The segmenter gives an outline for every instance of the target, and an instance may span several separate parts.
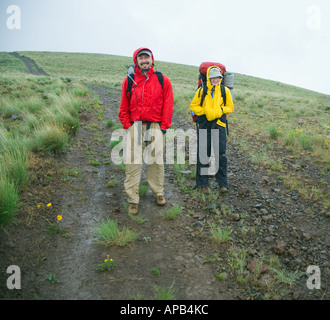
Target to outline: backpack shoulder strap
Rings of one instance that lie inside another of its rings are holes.
[[[222,84],[220,85],[221,93],[221,94],[223,98],[223,105],[226,105],[226,92],[224,84]]]
[[[127,76],[128,84],[126,92],[126,95],[131,93],[133,83],[134,79],[134,75],[135,71],[134,69],[134,65],[129,65],[131,66],[127,67]]]
[[[203,84],[201,88],[202,88],[203,91],[202,92],[201,102],[200,105],[202,106],[204,102],[206,94],[207,94],[208,89],[206,83],[205,85]]]
[[[128,83],[126,93],[126,95],[131,93],[133,83],[134,79],[134,74],[132,75],[128,75],[127,77]]]
[[[156,74],[161,85],[164,90],[163,80],[163,76],[161,72],[157,71],[153,72]]]
[[[202,89],[202,94],[201,101],[200,105],[202,106],[204,102],[206,94],[207,94],[207,89],[208,89],[206,84],[207,82],[206,75],[201,73],[199,75],[199,86],[201,89],[199,91],[199,98]]]

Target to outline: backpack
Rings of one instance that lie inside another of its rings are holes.
[[[199,69],[198,86],[199,94],[199,98],[202,90],[201,107],[203,104],[204,100],[207,93],[207,81],[206,76],[208,68],[212,67],[213,66],[219,67],[223,75],[223,80],[220,86],[222,97],[223,97],[224,105],[226,105],[226,95],[225,86],[229,88],[232,93],[234,82],[234,75],[226,72],[226,68],[223,64],[210,62],[204,62],[200,65]],[[192,117],[194,122],[196,122],[198,116],[196,115],[191,111]],[[227,129],[227,134],[228,132],[228,124],[227,117],[226,115]]]
[[[134,65],[130,65],[127,69],[127,76],[128,84],[126,92],[126,95],[130,94],[132,89],[132,86],[134,81],[135,67]],[[163,88],[163,76],[161,72],[157,71],[153,72],[157,75],[158,80]]]

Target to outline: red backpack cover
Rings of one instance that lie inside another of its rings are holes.
[[[214,66],[219,67],[222,73],[222,75],[224,75],[226,71],[226,67],[222,64],[220,63],[208,62],[204,62],[200,64],[199,70],[200,74],[205,75],[206,75],[208,68]],[[199,77],[198,86],[202,85],[201,80]]]

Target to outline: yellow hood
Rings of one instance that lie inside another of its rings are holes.
[[[216,68],[220,71],[221,75],[222,73],[220,68],[215,66],[212,66],[208,68],[206,76],[207,82],[208,91],[209,89],[211,90],[213,86],[211,83],[210,79],[209,78],[209,73],[211,69]],[[219,83],[218,85],[220,88],[220,84],[222,83],[223,78],[221,78]]]

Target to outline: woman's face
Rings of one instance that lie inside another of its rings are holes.
[[[220,79],[222,78],[219,77],[214,77],[216,78],[211,78],[210,80],[212,85],[214,86],[219,84],[220,83]]]

